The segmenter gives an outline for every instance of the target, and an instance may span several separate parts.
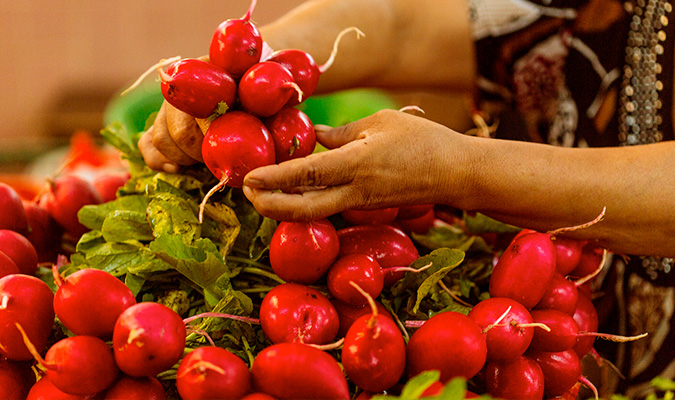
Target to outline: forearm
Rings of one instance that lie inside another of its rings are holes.
[[[425,0],[421,1],[403,0],[314,0],[303,4],[273,23],[260,28],[263,37],[273,49],[295,48],[306,51],[313,56],[318,64],[322,64],[328,59],[335,39],[340,31],[351,26],[360,29],[366,36],[359,39],[354,35],[346,35],[340,43],[335,62],[320,79],[318,93],[353,87],[422,88],[426,87],[471,90],[474,80],[475,62],[468,18],[468,10],[465,0]]]
[[[654,145],[628,147],[587,149],[577,148],[571,149],[538,144],[476,139],[474,144],[477,149],[475,184],[473,194],[466,206],[511,224],[546,231],[591,221],[606,207],[605,219],[594,226],[574,232],[571,236],[583,239],[592,239],[618,253],[641,255],[675,256],[675,158],[671,157],[675,149],[675,143],[666,142]]]

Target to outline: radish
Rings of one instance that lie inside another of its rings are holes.
[[[407,345],[407,356],[406,375],[410,378],[424,371],[433,370],[440,370],[440,381],[444,383],[455,377],[471,378],[479,372],[485,364],[487,355],[486,337],[479,326],[472,319],[465,315],[457,312],[448,311],[434,315],[412,334]]]
[[[98,193],[91,183],[83,178],[73,174],[66,174],[53,179],[48,180],[48,187],[46,193],[42,194],[39,199],[38,204],[46,209],[50,214],[65,231],[74,238],[78,238],[90,229],[80,223],[77,214],[82,207],[86,205],[95,205],[101,203],[101,199]]]
[[[0,278],[9,275],[16,274],[20,273],[19,269],[14,261],[8,256],[4,252],[0,251]]]
[[[117,192],[130,178],[130,172],[106,172],[98,175],[93,179],[92,184],[98,193],[103,203],[112,201],[117,198]]]
[[[53,293],[46,283],[35,277],[22,274],[15,274],[0,278],[0,354],[12,360],[29,360],[34,357],[26,346],[21,333],[14,324],[19,323],[23,328],[31,343],[39,349],[44,349],[51,334],[54,321],[54,313],[52,305],[53,299]]]
[[[35,382],[35,374],[33,373],[29,364],[21,362],[17,362],[4,359],[0,359],[0,399],[7,400],[25,400],[31,387]]]
[[[406,357],[406,347],[404,339],[396,323],[389,317],[380,315],[377,307],[371,295],[352,281],[351,285],[367,300],[371,313],[360,317],[351,325],[345,337],[341,354],[341,359],[346,375],[357,387],[370,392],[380,392],[392,388],[399,380],[405,371]]]
[[[251,390],[251,378],[248,366],[241,358],[223,348],[213,346],[197,348],[184,357],[178,368],[176,378],[176,385],[179,395],[183,400],[214,399],[239,399]]]
[[[394,221],[394,225],[398,227],[409,235],[413,233],[422,235],[427,233],[432,228],[433,228],[437,218],[436,219],[435,211],[432,209],[425,214],[419,217],[414,218],[402,219],[398,218]]]
[[[525,356],[521,356],[509,361],[497,362],[491,362],[487,364],[483,373],[488,394],[499,399],[526,400],[540,400],[543,398],[545,386],[545,379],[541,368],[535,360]]]
[[[176,108],[196,118],[207,118],[215,114],[223,114],[233,106],[236,98],[237,90],[237,85],[233,78],[224,70],[211,63],[197,59],[189,58],[173,62],[165,73],[160,67],[159,72],[161,80],[161,91],[165,100]]]
[[[364,315],[368,315],[372,313],[369,304],[358,305],[356,306],[344,303],[336,299],[330,299],[331,302],[335,308],[338,314],[339,326],[337,337],[344,337],[348,330],[355,320]],[[388,310],[379,301],[374,301],[378,310],[378,315],[393,318]]]
[[[37,251],[30,241],[26,237],[19,233],[11,230],[4,230],[0,230],[0,250],[14,262],[22,274],[34,275],[38,268],[38,256]]]
[[[263,121],[269,131],[274,142],[276,163],[278,163],[292,159],[304,157],[312,154],[316,146],[316,133],[313,124],[307,115],[296,108],[290,107],[286,107]]]
[[[560,311],[570,315],[574,313],[579,296],[579,292],[575,283],[564,276],[559,272],[556,272],[541,300],[535,305],[534,309],[552,309]]]
[[[3,210],[0,214],[0,229],[12,230],[26,235],[30,229],[24,207],[20,196],[13,187],[3,182],[0,182],[0,210]]]
[[[30,226],[30,232],[24,236],[29,240],[36,250],[38,258],[38,262],[56,262],[58,254],[61,250],[61,238],[63,234],[63,229],[49,213],[45,208],[39,206],[36,202],[30,201],[24,201],[23,203]]]
[[[223,69],[235,78],[241,77],[246,70],[260,61],[263,46],[263,42],[260,33],[255,24],[250,21],[251,16],[255,8],[256,0],[252,0],[246,13],[241,19],[228,19],[219,24],[212,37],[209,49],[209,61],[213,64]]]
[[[581,363],[576,353],[571,350],[557,352],[531,352],[527,354],[540,365],[544,378],[544,391],[547,396],[556,396],[561,395],[574,386],[581,377]]]
[[[239,82],[237,94],[242,108],[246,111],[259,117],[269,117],[277,113],[282,109],[292,96],[295,96],[300,102],[304,95],[293,79],[292,73],[280,64],[269,61],[264,61],[256,64],[246,71]]]
[[[159,380],[154,377],[132,377],[123,375],[110,387],[106,390],[104,400],[166,400],[166,394],[164,388]]]
[[[553,241],[556,257],[556,270],[563,275],[566,275],[576,268],[580,260],[582,252],[582,247],[584,246],[585,242],[579,240],[560,237],[555,237]]]
[[[260,307],[260,322],[264,333],[272,343],[293,342],[299,342],[309,344],[326,344],[332,341],[335,337],[339,328],[338,313],[327,297],[317,290],[307,286],[293,283],[286,283],[277,286],[270,290],[264,297]]]
[[[587,276],[595,271],[602,262],[604,250],[596,244],[592,242],[590,242],[583,246],[579,262],[575,269],[570,272],[570,275],[577,277]]]
[[[597,332],[599,325],[598,314],[596,309],[589,296],[582,294],[579,297],[575,310],[572,316],[581,332]],[[580,358],[592,350],[595,339],[593,336],[579,336],[576,339],[573,349]]]
[[[358,36],[362,36],[364,34],[353,26],[340,32],[335,40],[331,54],[328,60],[323,65],[318,66],[312,56],[306,52],[296,49],[286,49],[277,51],[271,54],[267,61],[279,63],[291,72],[293,78],[306,98],[312,95],[317,87],[320,75],[326,72],[332,65],[335,59],[339,42],[345,34],[351,31],[356,31]],[[302,102],[293,96],[286,104],[288,106],[294,106]]]
[[[66,393],[56,387],[47,376],[42,376],[31,388],[25,400],[91,400],[100,399],[102,394],[98,393],[91,395],[75,395]]]
[[[69,337],[60,340],[51,346],[43,359],[28,338],[20,324],[16,322],[16,327],[21,331],[26,346],[38,363],[45,371],[46,375],[56,388],[68,394],[79,395],[92,395],[101,392],[109,387],[117,379],[119,372],[112,351],[104,341],[92,336],[82,335]]]
[[[514,360],[523,355],[531,343],[534,334],[533,319],[528,310],[519,303],[512,299],[495,297],[483,300],[477,303],[468,314],[468,317],[475,321],[486,335],[487,353],[487,361],[509,361]]]
[[[59,275],[58,267],[54,266],[52,270],[57,289],[54,298],[53,305],[56,315],[63,324],[76,335],[89,335],[107,339],[111,338],[118,317],[125,309],[137,303],[131,290],[119,279],[105,271],[89,268],[76,271],[64,279]],[[92,302],[93,297],[96,301]]]
[[[351,225],[369,225],[392,224],[398,215],[398,208],[394,207],[389,208],[368,210],[350,209],[341,212],[341,216]]]
[[[125,374],[136,377],[147,376],[154,376],[172,367],[181,358],[185,346],[186,330],[185,324],[179,315],[169,307],[156,302],[142,302],[126,308],[119,316],[114,327],[112,341],[115,359],[119,367]]]
[[[338,300],[351,305],[363,305],[368,303],[368,299],[361,293],[361,289],[374,299],[379,296],[383,289],[384,285],[384,276],[380,265],[372,257],[361,254],[350,254],[339,258],[335,262],[329,269],[327,277],[327,286],[331,295]],[[356,283],[360,289],[355,288],[350,282]]]
[[[339,364],[333,357],[323,351],[308,345],[299,343],[278,343],[263,349],[255,358],[251,369],[254,389],[280,399],[350,399],[347,381]]]
[[[430,211],[434,211],[434,204],[423,204],[419,205],[415,205],[403,206],[399,207],[397,215],[397,219],[401,220],[402,219],[413,219],[421,217],[426,215]]]
[[[254,392],[246,395],[239,400],[276,400],[275,398],[267,394],[259,392]]]
[[[270,265],[276,274],[285,281],[303,284],[312,284],[325,275],[328,270],[337,258],[340,250],[340,243],[337,232],[334,226],[329,220],[324,218],[305,223],[297,222],[280,222],[274,232],[269,247],[269,257]]]

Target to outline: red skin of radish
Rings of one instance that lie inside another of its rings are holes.
[[[56,262],[57,257],[61,250],[61,237],[63,234],[63,229],[49,213],[46,209],[31,201],[23,201],[24,206],[31,230],[26,237],[33,245],[37,253],[38,258],[38,262]]]
[[[159,380],[154,377],[133,377],[122,375],[105,393],[104,400],[166,400],[166,394],[164,388]]]
[[[186,330],[183,320],[175,311],[161,304],[152,302],[143,302],[131,306],[121,313],[115,325],[112,341],[115,359],[119,367],[125,374],[136,377],[147,376],[154,376],[169,369],[181,358],[185,346]]]
[[[372,257],[361,254],[351,254],[338,258],[336,261],[329,269],[327,277],[327,286],[331,295],[338,300],[351,305],[363,305],[368,303],[367,298],[353,286],[350,284],[350,280],[354,282],[372,298],[378,298],[384,287],[384,276],[381,267]]]
[[[489,293],[491,297],[507,297],[519,302],[529,309],[533,308],[543,297],[556,271],[554,246],[548,234],[535,232],[530,232],[516,236],[502,254],[494,268],[489,283]]]
[[[461,313],[448,311],[433,316],[412,334],[407,345],[407,359],[406,372],[408,379],[422,372],[435,369],[440,371],[440,382],[447,383],[451,378],[458,377],[471,378],[479,372],[485,364],[487,353],[486,337],[482,332],[480,328],[472,319]]]
[[[87,335],[99,337],[103,339],[111,339],[118,316],[126,309],[132,305],[136,304],[136,300],[132,292],[121,280],[102,270],[88,268],[77,271],[65,278],[61,283],[57,282],[58,288],[55,294],[53,305],[56,315],[63,324],[76,335]]]
[[[292,107],[286,107],[273,115],[264,119],[264,123],[268,129],[272,137],[274,142],[276,161],[278,163],[292,159],[304,157],[312,154],[316,146],[316,135],[314,127],[310,119],[304,112]]]
[[[521,327],[517,324],[529,324],[533,322],[530,312],[522,305],[514,300],[506,298],[489,298],[476,304],[468,314],[468,317],[475,321],[482,330],[494,323],[511,307],[510,311],[500,323],[508,326],[496,326],[491,328],[485,333],[487,346],[487,361],[497,361],[504,362],[514,360],[523,355],[531,343],[535,327]]]
[[[184,357],[177,371],[176,386],[182,400],[235,399],[239,399],[251,390],[251,375],[247,364],[239,357],[223,348],[213,346],[197,348]]]
[[[272,343],[295,342],[300,342],[308,344],[327,344],[335,338],[339,327],[339,323],[337,311],[327,297],[317,290],[307,286],[293,283],[285,283],[277,286],[268,292],[263,299],[260,309],[260,323],[265,334]]]
[[[556,270],[564,276],[569,274],[573,270],[575,269],[578,264],[581,257],[582,249],[585,242],[573,239],[558,237],[553,238],[553,242],[556,254]]]
[[[275,398],[267,394],[258,392],[254,392],[256,393],[250,393],[241,398],[240,400],[276,400]]]
[[[599,268],[603,258],[603,249],[599,247],[594,243],[590,242],[585,245],[582,249],[582,253],[578,264],[574,270],[570,272],[570,275],[577,277],[582,277],[587,276],[594,272],[598,268]]]
[[[19,233],[11,230],[0,230],[0,250],[14,262],[22,274],[34,275],[38,267],[38,255],[34,246],[26,237]]]
[[[576,284],[568,279],[559,272],[556,272],[544,295],[534,308],[535,309],[554,309],[565,313],[571,315],[574,313],[579,297],[579,291],[577,288]]]
[[[239,82],[238,89],[238,95],[241,106],[244,110],[254,115],[261,117],[269,117],[275,114],[284,108],[286,104],[291,97],[304,97],[303,93],[298,93],[292,74],[280,64],[269,61],[264,61],[256,64],[246,71]]]
[[[44,349],[51,334],[54,321],[54,313],[52,305],[53,299],[53,292],[46,283],[35,277],[22,274],[15,274],[0,278],[0,356],[4,356],[12,360],[31,360],[33,356],[26,347],[20,331],[16,328],[15,323],[19,323],[25,331],[30,342],[40,351]],[[2,306],[6,299],[6,306]]]
[[[48,377],[44,376],[32,386],[25,400],[90,400],[99,399],[103,396],[99,393],[91,395],[83,395],[85,396],[70,394],[66,393],[59,389],[52,383]]]
[[[487,364],[483,373],[488,394],[499,399],[514,400],[542,400],[544,393],[544,383],[545,379],[541,368],[536,361],[526,356],[522,356],[510,361],[500,362],[491,362]]]
[[[550,328],[550,333],[543,329],[535,329],[532,342],[528,350],[537,351],[559,352],[571,349],[575,345],[579,330],[578,326],[572,316],[557,310],[532,310],[531,313],[534,322],[544,324]]]
[[[538,363],[542,370],[544,377],[544,391],[546,396],[558,396],[563,394],[573,387],[580,378],[582,370],[580,359],[572,349],[560,352],[530,352],[527,354]]]
[[[305,284],[312,284],[324,276],[330,267],[337,258],[340,250],[340,243],[336,229],[330,221],[324,218],[306,223],[280,221],[271,240],[269,251],[270,264],[275,273],[286,282]]]
[[[434,225],[436,220],[436,216],[433,209],[427,212],[426,214],[419,217],[406,219],[401,219],[397,218],[394,222],[394,225],[398,227],[402,230],[408,234],[414,233],[419,234],[424,234],[428,232]]]
[[[275,163],[275,152],[273,140],[264,124],[257,118],[247,113],[240,111],[231,111],[215,119],[209,127],[202,143],[202,156],[207,167],[217,179],[229,178],[226,185],[232,187],[242,187],[244,176],[250,171],[259,167]]]
[[[4,359],[0,359],[0,399],[7,400],[25,400],[31,387],[35,382],[35,376],[31,370],[30,365],[26,363],[12,361]]]
[[[575,311],[572,316],[578,326],[580,332],[597,332],[599,327],[598,313],[589,296],[581,294],[578,301]],[[576,338],[576,342],[573,349],[577,354],[580,359],[592,349],[596,338],[593,336],[580,336]]]
[[[435,396],[440,395],[443,391],[445,387],[441,382],[436,381],[429,386],[422,394],[419,398],[424,398],[430,396]],[[466,391],[463,398],[468,399],[479,398],[480,396],[470,391]]]
[[[405,275],[404,271],[392,272],[387,269],[393,267],[409,266],[414,261],[420,257],[419,252],[408,235],[398,228],[384,224],[382,225],[360,225],[343,228],[337,231],[340,244],[340,256],[357,253],[371,256],[378,262],[385,273],[385,286],[390,286]]]
[[[434,204],[420,204],[422,205],[417,205],[403,206],[399,207],[399,210],[397,214],[397,219],[401,220],[406,219],[413,219],[421,217],[425,215],[430,211],[434,210]]]
[[[92,182],[93,186],[99,194],[102,202],[107,202],[115,200],[117,197],[117,193],[118,189],[126,184],[130,177],[129,172],[110,172],[98,175]]]
[[[350,399],[347,381],[339,364],[332,356],[316,348],[301,343],[280,343],[265,348],[256,356],[251,369],[255,390],[268,394],[279,399]]]
[[[104,341],[92,336],[81,335],[66,338],[59,341],[50,347],[45,356],[44,360],[46,364],[46,375],[57,388],[66,393],[77,395],[91,395],[101,392],[109,387],[117,379],[119,372],[112,351]]]
[[[361,389],[372,392],[379,392],[387,390],[394,386],[402,376],[405,370],[406,356],[406,345],[400,330],[396,324],[390,317],[370,314],[361,317],[355,321],[349,329],[342,347],[341,360],[347,377]]]
[[[0,213],[0,229],[6,229],[15,231],[26,235],[29,231],[29,226],[25,210],[23,206],[22,199],[13,187],[3,182],[0,182],[0,209],[3,213]]]
[[[388,208],[368,210],[349,209],[341,212],[341,216],[351,225],[369,225],[392,224],[398,215],[398,208],[394,207],[392,208]]]
[[[86,233],[89,229],[80,223],[76,213],[85,205],[93,205],[101,203],[101,199],[97,191],[90,182],[76,175],[69,174],[60,176],[49,183],[49,190],[40,197],[38,204],[46,209],[62,228],[69,234],[75,238],[79,238],[82,234]]]
[[[260,61],[263,48],[263,43],[261,35],[258,29],[250,20],[251,9],[242,19],[229,19],[222,22],[213,33],[209,49],[209,61],[213,64],[223,69],[235,78],[239,78],[252,66]]]
[[[294,80],[298,85],[304,94],[303,98],[307,98],[313,94],[318,84],[321,73],[320,69],[311,55],[303,51],[295,49],[285,49],[274,52],[267,60],[278,63],[290,71]],[[290,106],[294,106],[300,103],[297,96],[292,96],[285,105]]]
[[[368,315],[372,313],[371,307],[367,304],[355,306],[344,303],[336,299],[331,299],[331,302],[337,311],[339,319],[339,327],[337,337],[344,337],[351,326],[358,318],[364,315]],[[376,306],[378,311],[378,315],[385,316],[393,319],[389,311],[379,302],[375,301]]]
[[[19,269],[14,261],[4,253],[5,252],[0,251],[0,278],[9,275],[14,274],[18,274],[20,273]]]
[[[166,101],[178,109],[196,118],[209,118],[224,102],[226,110],[232,107],[236,99],[237,85],[234,79],[223,69],[211,63],[197,59],[188,58],[177,61],[171,64],[165,73],[160,73],[161,81],[161,91]]]

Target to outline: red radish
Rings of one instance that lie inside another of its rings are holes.
[[[576,342],[579,330],[577,324],[571,315],[557,310],[547,309],[543,310],[532,310],[531,314],[534,321],[545,325],[549,327],[551,331],[541,330],[535,330],[532,342],[530,346],[530,350],[537,351],[544,351],[553,352],[564,351],[572,348]]]
[[[271,54],[267,61],[275,62],[280,64],[290,71],[294,80],[304,94],[304,98],[311,96],[317,87],[320,75],[329,69],[332,65],[335,59],[337,52],[337,47],[342,37],[347,33],[353,30],[355,30],[359,36],[364,34],[357,29],[352,27],[340,32],[335,40],[331,54],[325,64],[318,66],[312,56],[306,52],[296,49],[286,49],[277,51]],[[286,105],[291,107],[302,102],[295,97],[290,98]]]
[[[63,229],[49,213],[46,209],[31,201],[23,201],[30,227],[30,231],[26,236],[36,250],[38,258],[38,262],[56,262],[58,254],[61,250],[61,237],[63,234]]]
[[[357,284],[351,284],[369,303],[371,313],[358,318],[349,328],[342,347],[341,359],[346,375],[355,385],[364,390],[372,392],[378,392],[388,390],[396,384],[405,372],[406,356],[406,347],[404,339],[396,323],[389,317],[379,315],[377,307],[372,297]]]
[[[521,356],[513,360],[500,362],[491,362],[486,365],[484,372],[484,377],[488,394],[499,399],[516,400],[542,400],[544,393],[545,378],[541,368],[536,361],[528,357]]]
[[[423,398],[431,396],[436,396],[440,395],[443,391],[445,387],[440,381],[436,381],[424,390],[419,398]],[[479,398],[480,396],[474,393],[469,391],[465,391],[463,399],[470,399]]]
[[[595,243],[594,242],[590,242],[583,246],[579,262],[575,269],[569,274],[576,277],[581,277],[586,276],[594,272],[602,262],[604,250]]]
[[[267,394],[259,392],[253,392],[255,393],[250,393],[241,398],[240,400],[276,400],[275,398]]]
[[[26,400],[91,400],[100,399],[101,395],[100,393],[89,395],[77,395],[65,393],[54,385],[47,376],[43,376],[31,387]]]
[[[262,37],[256,26],[250,20],[251,16],[256,4],[256,0],[252,0],[249,8],[246,14],[240,19],[228,19],[219,24],[212,37],[209,49],[209,61],[213,64],[223,69],[236,78],[241,77],[246,70],[260,61],[263,45]]]
[[[108,202],[117,199],[117,191],[130,179],[130,172],[107,172],[98,175],[93,179],[92,184],[101,197],[102,202]]]
[[[197,59],[187,58],[172,63],[165,72],[159,68],[159,73],[161,80],[161,89],[164,99],[176,108],[196,118],[208,118],[214,113],[223,114],[232,107],[236,99],[237,85],[233,78],[223,69],[211,63]]]
[[[184,357],[179,366],[176,377],[176,387],[182,400],[237,399],[243,397],[251,388],[251,378],[248,366],[240,357],[223,348],[213,346],[197,348]]]
[[[317,290],[307,286],[293,283],[285,283],[277,286],[268,292],[263,299],[260,308],[260,322],[264,333],[272,343],[293,342],[299,342],[309,344],[326,344],[332,341],[335,337],[339,328],[339,322],[336,310],[327,297]]]
[[[372,257],[361,254],[351,254],[338,258],[336,261],[329,269],[327,277],[327,283],[328,289],[331,295],[338,300],[351,305],[363,305],[368,303],[368,299],[364,297],[360,290],[356,289],[350,282],[355,283],[372,298],[377,298],[382,291],[384,286],[384,276],[380,265]]]
[[[556,396],[561,395],[574,386],[581,377],[581,363],[576,353],[572,350],[557,352],[534,352],[528,353],[540,366],[544,376],[544,391],[547,396]]]
[[[430,211],[434,211],[434,204],[423,204],[419,205],[400,206],[397,215],[397,219],[415,219],[426,215]]]
[[[35,376],[31,369],[29,364],[21,362],[17,362],[4,359],[0,359],[0,399],[7,400],[25,400],[31,387],[35,382]]]
[[[433,228],[436,221],[436,216],[433,209],[427,212],[426,214],[419,217],[406,219],[401,219],[397,218],[394,222],[394,225],[398,227],[408,234],[414,233],[417,234],[423,234],[428,233],[431,228]]]
[[[598,315],[597,311],[589,296],[582,294],[579,297],[576,308],[572,316],[578,326],[580,332],[597,332],[599,326]],[[573,349],[580,358],[589,352],[590,352],[594,345],[595,337],[593,336],[580,336],[576,338],[576,342]]]
[[[21,332],[15,326],[16,322],[21,325],[30,341],[37,348],[41,350],[45,347],[51,334],[54,321],[54,313],[52,305],[53,299],[53,293],[46,283],[35,277],[22,274],[15,274],[0,278],[0,354],[12,360],[29,360],[34,357],[26,346]]]
[[[576,268],[580,260],[584,243],[583,241],[561,237],[555,237],[553,241],[556,255],[556,270],[563,275],[567,275]]]
[[[22,274],[34,275],[38,267],[38,256],[37,251],[30,241],[24,236],[17,232],[10,230],[0,230],[0,250],[14,262]]]
[[[369,225],[392,224],[398,214],[398,208],[394,207],[390,208],[367,210],[351,209],[341,212],[341,216],[351,225]]]
[[[483,367],[486,361],[487,353],[486,338],[481,329],[472,319],[463,314],[451,311],[447,311],[434,315],[412,334],[407,345],[407,358],[406,373],[409,378],[427,370],[440,370],[440,381],[444,383],[455,377],[462,377],[469,379],[478,373]]]
[[[166,394],[164,388],[159,380],[154,377],[132,377],[123,375],[110,387],[106,390],[104,400],[166,400]]]
[[[66,393],[76,395],[92,395],[101,392],[109,387],[117,379],[119,372],[112,351],[104,341],[96,337],[83,335],[69,337],[60,340],[51,346],[43,359],[28,338],[24,335],[25,344],[41,367],[46,370],[46,375],[56,388]],[[24,333],[23,328],[17,322],[16,327]]]
[[[73,174],[67,174],[48,181],[48,190],[40,198],[38,204],[46,209],[59,225],[63,227],[67,233],[75,238],[79,238],[83,234],[89,229],[80,223],[77,214],[82,207],[86,205],[93,205],[101,203],[101,199],[98,193],[91,183],[83,178]]]
[[[344,337],[348,330],[355,320],[364,315],[371,314],[371,307],[367,304],[360,305],[356,306],[344,303],[336,299],[331,299],[331,302],[335,308],[338,314],[339,326],[337,337]],[[374,301],[378,310],[378,314],[381,316],[385,316],[393,319],[389,311],[380,302]]]
[[[255,358],[251,369],[253,380],[253,385],[256,390],[280,399],[350,399],[347,381],[339,364],[333,357],[323,351],[308,345],[299,343],[278,343],[263,349]]]
[[[285,105],[291,97],[295,96],[300,100],[304,95],[296,83],[294,82],[292,74],[284,67],[280,64],[269,61],[264,61],[256,64],[246,71],[239,82],[238,89],[238,95],[241,106],[245,111],[260,117],[269,117],[280,111]]]
[[[531,343],[534,332],[533,321],[529,311],[519,303],[512,299],[495,297],[483,300],[477,303],[468,314],[468,317],[475,321],[486,335],[487,361],[507,361],[514,360],[523,355]]]
[[[268,129],[274,142],[276,163],[302,157],[312,154],[316,146],[316,133],[313,125],[310,119],[304,112],[292,107],[286,107],[263,121]]]
[[[125,374],[138,377],[145,376],[154,376],[172,367],[181,358],[185,346],[186,330],[184,322],[178,314],[170,308],[159,303],[151,302],[142,302],[129,307],[120,314],[115,325],[112,340],[115,360],[119,367]]]
[[[137,303],[132,291],[121,280],[107,272],[101,270],[89,268],[76,271],[64,279],[59,275],[58,266],[53,266],[54,281],[57,286],[53,304],[56,315],[63,324],[76,335],[88,335],[107,339],[111,338],[118,317],[125,309]],[[96,301],[92,302],[95,297]]]
[[[0,209],[3,213],[0,213],[0,229],[12,230],[26,235],[29,231],[29,226],[25,210],[23,206],[22,199],[13,187],[3,182],[0,182]]]
[[[574,313],[579,296],[579,292],[575,283],[564,276],[559,272],[556,272],[541,300],[537,304],[533,309],[552,309],[560,311],[570,315]]]
[[[337,258],[340,250],[340,244],[337,231],[331,222],[325,218],[306,223],[294,222],[279,222],[270,242],[269,255],[270,264],[275,273],[284,281],[305,284],[312,284],[325,275],[329,268]]]
[[[0,251],[0,278],[9,275],[14,274],[18,274],[20,273],[19,269],[14,261],[4,253],[5,252]]]

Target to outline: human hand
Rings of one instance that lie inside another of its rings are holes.
[[[245,178],[243,189],[245,194],[261,214],[273,219],[288,221],[307,221],[328,216],[352,208],[371,209],[410,204],[444,203],[451,204],[460,201],[470,188],[471,164],[468,155],[466,137],[430,120],[398,111],[384,110],[365,118],[344,126],[325,131],[317,130],[317,139],[330,150],[313,154],[307,157],[259,168],[250,172]]]

